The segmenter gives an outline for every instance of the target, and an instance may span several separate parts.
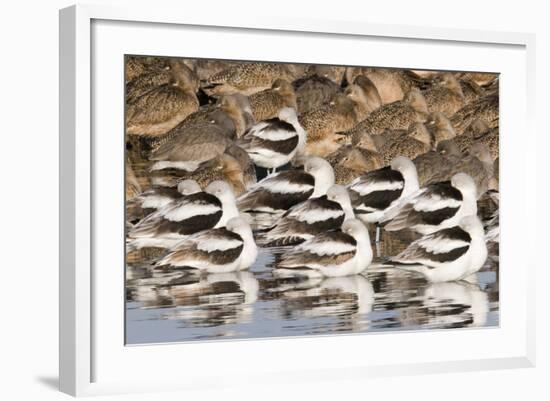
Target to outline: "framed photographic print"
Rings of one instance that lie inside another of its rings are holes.
[[[60,390],[76,395],[242,385],[251,380],[261,383],[327,379],[352,374],[358,380],[379,375],[532,366],[534,352],[532,270],[528,239],[520,234],[535,214],[524,189],[532,182],[533,150],[523,144],[532,142],[533,37],[529,35],[283,19],[227,20],[222,16],[196,17],[152,10],[77,6],[60,11],[61,222],[60,303]]]

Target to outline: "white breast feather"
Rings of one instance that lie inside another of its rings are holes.
[[[234,239],[207,238],[198,244],[197,249],[208,252],[220,251],[224,251],[236,248],[242,245],[242,241]]]
[[[170,203],[173,200],[169,198],[170,197],[155,195],[151,195],[146,197],[142,203],[142,208],[154,208],[158,209],[163,207]]]
[[[296,132],[281,130],[272,130],[267,129],[256,132],[252,134],[257,137],[265,140],[274,141],[283,141],[296,136],[297,134]]]
[[[351,189],[358,193],[362,196],[364,196],[372,192],[379,191],[388,191],[402,189],[403,187],[403,181],[396,181],[392,182],[388,181],[374,182],[375,183],[369,182],[363,182],[359,181],[351,185],[350,189]]]
[[[369,206],[362,205],[358,205],[355,209],[368,212],[377,212],[380,210]]]
[[[418,240],[418,245],[422,246],[426,251],[431,253],[438,254],[446,253],[450,252],[455,249],[470,245],[465,241],[460,240],[456,240],[445,238],[431,238],[425,238]]]
[[[316,254],[320,256],[331,255],[338,255],[344,253],[351,252],[356,250],[356,246],[346,243],[335,241],[326,241],[322,242],[310,242],[312,243],[307,242],[302,244],[297,247],[297,249],[307,251]]]
[[[316,209],[315,209],[309,210],[304,213],[295,213],[292,217],[299,221],[304,222],[308,224],[312,224],[317,222],[324,221],[337,218],[343,216],[344,212],[341,210]]]
[[[193,172],[199,167],[199,163],[195,161],[159,161],[154,164],[149,171],[155,171],[172,168],[182,170],[189,172]]]
[[[282,154],[280,153],[270,149],[258,147],[254,147],[250,148],[249,153],[250,157],[254,159],[255,156],[262,156],[266,158],[275,157],[276,157]]]
[[[312,189],[312,185],[291,183],[285,180],[274,180],[264,187],[267,191],[274,193],[289,193],[306,192]]]
[[[417,211],[423,211],[428,212],[450,207],[451,208],[461,207],[462,202],[455,199],[449,198],[444,198],[437,196],[422,196],[418,197],[414,203],[414,209]]]
[[[216,213],[222,209],[220,207],[212,204],[199,204],[187,203],[179,207],[167,211],[162,215],[167,219],[173,221],[182,221],[189,218],[199,215],[208,215]]]

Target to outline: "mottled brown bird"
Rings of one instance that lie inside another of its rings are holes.
[[[231,156],[238,162],[243,173],[243,182],[245,186],[246,190],[257,182],[255,166],[253,162],[246,151],[236,144],[232,144],[226,149],[225,154]]]
[[[126,191],[126,201],[130,200],[139,195],[142,191],[141,187],[133,170],[128,160],[126,166],[126,179],[125,183]]]
[[[411,70],[411,72],[417,75],[422,78],[426,78],[429,79],[433,78],[439,74],[439,72],[434,70],[418,70],[414,69],[416,70]]]
[[[169,68],[169,58],[153,57],[131,56],[127,56],[125,64],[125,82],[129,82],[142,75],[143,74],[155,71],[163,70]]]
[[[173,73],[169,68],[165,69],[153,69],[149,69],[145,72],[127,83],[126,86],[126,104],[132,104],[142,96],[159,87],[163,85],[169,85],[174,83],[174,77]]]
[[[305,69],[304,73],[304,77],[316,76],[326,78],[339,85],[342,83],[346,69],[346,67],[342,66],[316,65],[310,65]]]
[[[483,91],[484,89],[485,95],[497,95],[498,97],[499,89],[499,79],[498,77],[493,80],[487,84],[483,85],[482,87]]]
[[[427,107],[426,102],[420,90],[413,88],[403,100],[384,105],[370,113],[365,120],[362,121],[346,133],[352,137],[352,143],[356,143],[360,141],[362,135],[366,134],[373,135],[377,135],[382,133],[387,129],[407,129],[412,123],[425,121],[427,117]]]
[[[366,118],[368,114],[372,111],[368,104],[368,100],[366,95],[363,89],[358,85],[352,84],[345,89],[344,94],[355,103],[355,109],[357,121],[361,121]]]
[[[431,136],[423,123],[414,123],[406,130],[391,130],[375,137],[376,147],[383,160],[383,165],[388,165],[398,156],[404,156],[412,160],[416,157],[427,152],[431,149]],[[377,138],[382,140],[377,142]]]
[[[323,106],[336,96],[341,90],[340,86],[327,77],[315,75],[310,76],[298,79],[293,82],[293,86],[295,90],[297,105],[297,110],[299,114],[305,113]]]
[[[280,110],[286,107],[297,108],[296,95],[292,86],[289,82],[283,79],[277,79],[273,84],[271,88],[254,94],[249,97],[249,100],[252,113],[256,121],[260,121],[270,119],[275,117],[279,114]]]
[[[350,146],[359,150],[362,154],[369,162],[375,169],[380,168],[384,166],[384,161],[382,155],[379,153],[377,141],[374,139],[378,136],[373,136],[366,134],[361,137],[359,142]],[[384,141],[379,141],[379,144],[382,145]]]
[[[481,97],[485,96],[485,90],[475,82],[470,79],[461,79],[459,80],[462,92],[464,96],[464,100],[465,104],[469,103]]]
[[[189,116],[186,120],[199,119],[204,119],[211,120],[210,115],[220,111],[231,121],[231,132],[229,136],[232,138],[236,138],[242,136],[256,122],[252,114],[250,103],[247,96],[237,93],[229,95],[224,95],[218,98],[214,104],[209,104],[202,106],[198,112]]]
[[[440,112],[450,117],[465,104],[464,97],[460,83],[453,75],[452,73],[446,73],[441,76],[441,80],[423,93],[425,98],[430,112]]]
[[[338,94],[330,103],[317,109],[310,111],[299,116],[299,122],[305,130],[307,134],[306,151],[306,155],[314,155],[323,157],[333,152],[348,141],[350,139],[347,135],[339,133],[347,130],[355,125],[358,121],[357,115],[355,109],[355,102],[343,94]]]
[[[201,165],[197,170],[190,172],[177,169],[157,170],[151,172],[151,177],[152,185],[165,186],[171,187],[175,186],[181,181],[187,179],[195,180],[203,188],[213,181],[220,180],[227,181],[235,194],[237,196],[245,191],[245,181],[243,171],[240,163],[231,155],[225,153],[220,156]]]
[[[436,148],[438,144],[442,141],[451,139],[455,137],[456,135],[455,131],[450,121],[443,113],[439,112],[435,112],[430,114],[426,122],[426,126],[428,129],[431,135],[433,143],[433,147]]]
[[[498,157],[494,160],[493,167],[493,174],[496,181],[497,187],[498,190],[499,180],[499,172],[500,166],[499,157]]]
[[[462,153],[467,153],[474,144],[480,142],[485,144],[489,149],[492,159],[495,160],[499,154],[499,127],[490,128],[483,120],[477,119],[465,130],[463,134],[455,138],[454,141]]]
[[[498,74],[494,73],[474,72],[465,72],[460,74],[459,73],[459,77],[463,79],[467,79],[471,80],[481,86],[487,85],[488,84],[498,78]]]
[[[498,92],[493,93],[471,102],[467,104],[456,112],[451,118],[450,120],[457,134],[460,135],[477,119],[485,121],[491,129],[499,125],[499,97]]]
[[[202,86],[202,89],[208,94],[212,96],[218,96],[226,94],[240,93],[248,96],[271,87],[274,81],[280,78],[285,79],[291,82],[295,79],[296,70],[292,65],[265,63],[240,63],[214,74],[207,79]]]
[[[200,80],[203,81],[207,79],[211,76],[222,71],[234,66],[241,64],[239,62],[222,60],[202,59],[184,59],[184,63],[193,70]]]
[[[191,139],[183,137],[187,136],[200,136],[200,133],[205,131],[226,137],[221,141],[225,144],[228,140],[236,138],[236,130],[234,121],[224,109],[215,105],[203,106],[199,111],[195,112],[167,133],[161,136],[147,138],[147,145],[144,149],[144,153],[142,156],[148,159],[153,155],[159,152],[162,153],[173,148],[177,148],[179,143],[185,143]]]
[[[461,157],[461,152],[453,141],[443,141],[438,145],[436,150],[429,151],[413,159],[413,163],[415,164],[417,171],[420,186],[424,186],[433,183],[448,179],[452,176],[452,168],[457,159]]]
[[[453,167],[455,173],[459,172],[463,172],[471,176],[474,180],[476,184],[478,195],[478,200],[488,189],[497,189],[498,187],[497,181],[494,178],[493,160],[489,149],[487,145],[481,142],[477,142],[471,146],[467,153],[462,153],[460,158]]]
[[[496,188],[496,182],[493,178],[493,162],[488,147],[482,143],[477,143],[472,146],[467,153],[462,153],[453,139],[447,141],[442,141],[438,146],[438,152],[429,152],[416,158],[414,162],[417,168],[420,185],[450,180],[453,175],[460,172],[468,174],[475,181],[478,194],[478,198],[489,189]]]
[[[383,104],[391,103],[403,99],[408,92],[413,88],[423,88],[425,85],[430,84],[430,80],[420,77],[412,72],[407,70],[378,68],[356,67],[349,67],[346,71],[346,78],[349,83],[354,82],[356,76],[363,75],[370,79],[377,89]]]
[[[190,171],[196,170],[200,164],[213,159],[224,153],[226,149],[232,142],[217,125],[206,121],[186,127],[182,134],[177,136],[177,140],[164,143],[152,152],[149,159],[155,162],[151,169],[156,170],[175,168]]]
[[[367,103],[367,115],[382,106],[382,100],[378,91],[376,87],[370,79],[363,75],[359,75],[355,77],[353,83],[359,86],[363,91],[366,97]]]
[[[167,143],[174,143],[178,141],[178,137],[197,125],[203,127],[205,122],[216,125],[221,129],[225,136],[231,139],[235,139],[243,135],[246,130],[255,123],[254,121],[248,100],[245,95],[237,94],[221,96],[215,105],[209,105],[201,107],[198,111],[192,114],[176,127],[163,136],[154,141],[151,147],[154,150],[162,144],[167,144],[166,146],[172,146]]]
[[[383,167],[382,159],[374,152],[370,153],[369,151],[348,145],[342,147],[335,152],[328,156],[326,160],[333,166],[335,177],[335,182],[338,184],[348,184],[356,178],[367,172]]]
[[[126,133],[132,135],[145,135],[152,136],[164,134],[174,127],[199,108],[199,103],[195,94],[197,87],[197,82],[193,73],[183,63],[176,61],[171,61],[170,66],[171,81],[151,88],[146,85],[144,86],[151,89],[147,91],[127,104],[126,117]]]
[[[148,70],[147,66],[134,57],[128,57],[125,63],[125,82],[129,82],[133,80],[143,74],[147,72]]]
[[[238,138],[242,137],[247,130],[256,123],[253,114],[250,103],[246,96],[235,92],[235,94],[222,96],[218,101],[216,105],[219,109],[223,110],[231,119],[234,123],[236,136]]]

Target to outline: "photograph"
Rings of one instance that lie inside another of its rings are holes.
[[[125,216],[125,256],[125,345],[164,343],[432,330],[499,328],[499,72],[489,71],[446,71],[379,66],[330,65],[174,57],[155,55],[125,54],[124,59],[124,110]]]

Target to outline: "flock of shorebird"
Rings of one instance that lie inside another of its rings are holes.
[[[154,267],[187,268],[210,273],[247,270],[257,259],[258,247],[288,247],[272,273],[279,276],[296,275],[331,277],[359,274],[372,265],[373,255],[369,227],[375,228],[375,242],[380,242],[380,231],[411,230],[419,235],[403,252],[386,258],[382,263],[421,273],[432,282],[459,280],[479,271],[488,257],[487,242],[498,243],[498,211],[484,222],[478,216],[478,199],[489,196],[498,203],[498,75],[485,73],[445,73],[374,68],[234,62],[145,57],[129,57],[126,62],[127,219],[127,254],[154,247],[162,250],[152,263]]]

